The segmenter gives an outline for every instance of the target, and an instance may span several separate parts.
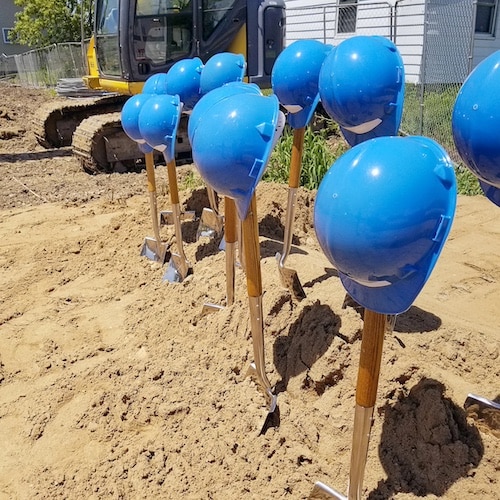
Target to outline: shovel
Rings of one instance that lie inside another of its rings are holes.
[[[225,219],[224,223],[225,237],[226,242],[225,247],[226,257],[225,255],[226,271],[226,306],[231,306],[234,302],[235,278],[235,249],[237,238],[237,221],[235,204],[233,199],[225,196],[224,203],[224,209]],[[203,304],[202,316],[211,312],[215,312],[224,308],[223,306],[210,303]]]
[[[225,197],[225,240],[226,244],[225,248],[226,256],[226,300],[228,307],[234,303],[235,277],[235,248],[237,240],[237,222],[236,209],[234,200],[228,197]]]
[[[160,212],[160,224],[165,225],[171,225],[175,224],[176,217],[172,210],[166,210]],[[194,221],[196,217],[195,211],[184,211],[180,213],[180,220],[184,222],[185,221]],[[168,161],[167,164],[168,166]]]
[[[469,393],[465,399],[464,406],[467,416],[482,421],[492,430],[494,435],[500,435],[500,403],[475,394]]]
[[[176,166],[175,159],[167,162],[167,170],[169,183],[172,212],[174,216],[174,227],[178,254],[172,253],[167,269],[164,275],[163,279],[170,282],[182,282],[191,271],[191,267],[184,253],[181,225],[181,216],[176,171]]]
[[[223,218],[219,213],[217,195],[213,188],[209,186],[206,187],[210,208],[203,208],[197,233],[197,240],[201,237],[206,237],[211,238],[217,236],[223,230]]]
[[[141,256],[144,256],[151,260],[158,262],[162,265],[165,263],[166,255],[166,245],[161,242],[158,220],[156,187],[155,176],[153,152],[145,153],[145,158],[147,178],[147,188],[149,193],[150,201],[151,215],[153,224],[154,238],[148,237],[145,238],[141,251]]]
[[[251,328],[254,357],[254,361],[250,366],[248,374],[256,377],[258,383],[265,394],[269,409],[269,415],[275,412],[277,405],[277,396],[273,393],[271,385],[265,372],[265,360],[263,326],[262,295],[262,280],[260,262],[260,248],[258,230],[257,209],[255,193],[254,192],[251,202],[250,207],[245,219],[242,221],[243,243],[245,255],[247,286],[251,324]]]
[[[276,253],[282,285],[290,290],[297,300],[301,300],[306,297],[305,293],[295,270],[285,267],[285,262],[290,252],[293,234],[293,223],[295,214],[297,190],[300,182],[301,164],[305,131],[305,127],[294,129],[290,169],[289,176],[289,184],[287,208],[284,237],[283,249],[282,254]]]
[[[172,211],[167,210],[160,212],[160,223],[163,225],[170,225],[174,224],[175,217]],[[195,220],[196,216],[195,211],[185,211],[180,213],[180,218],[182,222],[186,221],[190,222]]]
[[[355,411],[348,491],[347,497],[341,494],[320,482],[316,482],[308,500],[324,499],[349,500],[360,500],[368,449],[373,413],[376,399],[380,369],[384,336],[386,330],[387,320],[386,315],[365,309],[363,331],[356,392],[356,406]]]

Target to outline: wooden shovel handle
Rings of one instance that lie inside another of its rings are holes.
[[[237,240],[237,223],[236,208],[235,203],[233,199],[225,196],[224,203],[224,212],[225,218],[224,225],[225,237],[226,243],[235,243]]]
[[[369,408],[375,405],[377,393],[381,362],[384,337],[386,329],[386,315],[365,309],[364,316],[364,323],[360,358],[356,391],[356,403],[362,407]]]
[[[293,142],[292,147],[290,168],[289,175],[289,188],[295,188],[299,187],[303,152],[303,148],[305,132],[305,127],[301,127],[303,128],[294,129],[293,136]]]
[[[155,171],[153,151],[148,153],[145,153],[146,172],[147,176],[147,186],[148,192],[155,192],[156,190]]]
[[[260,263],[260,252],[258,228],[257,209],[255,193],[252,197],[251,204],[247,216],[242,222],[243,242],[243,248],[245,255],[247,285],[248,295],[251,297],[258,297],[262,295],[262,281]]]
[[[176,165],[175,158],[167,163],[167,169],[169,186],[171,203],[174,204],[179,204],[179,197],[177,180]]]

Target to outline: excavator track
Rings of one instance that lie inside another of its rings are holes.
[[[82,120],[97,114],[120,111],[128,96],[112,94],[114,95],[102,96],[98,98],[72,99],[65,101],[48,102],[37,111],[33,118],[33,122],[34,132],[37,140],[44,148],[56,148],[70,146],[72,142],[72,137],[74,132]]]
[[[144,156],[136,143],[126,136],[121,125],[121,112],[117,112],[94,116],[84,119],[76,129],[73,135],[72,149],[74,156],[78,157],[82,167],[86,172],[94,174],[103,172],[122,171],[132,171],[137,169],[137,164]]]
[[[115,112],[90,117],[83,120],[73,133],[72,150],[74,156],[78,157],[83,170],[91,174],[115,172],[138,171],[144,167],[144,155],[140,150],[138,144],[127,136],[123,130],[121,123],[121,112]],[[191,162],[191,149],[187,135],[187,116],[182,116],[177,138],[176,152],[178,164]],[[163,154],[155,152],[155,160],[157,164],[164,163]]]

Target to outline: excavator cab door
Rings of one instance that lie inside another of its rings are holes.
[[[243,54],[247,60],[247,80],[263,85],[269,84],[272,65],[284,46],[285,32],[285,0],[97,0],[95,24],[95,42],[99,72],[102,77],[112,80],[132,82],[143,82],[152,74],[166,72],[176,62],[184,58],[199,57],[205,62],[214,54],[227,51]]]
[[[122,72],[120,54],[119,26],[120,14],[119,12],[120,0],[99,0],[96,5],[95,16],[95,25],[94,29],[97,58],[100,74],[112,77],[122,77]]]

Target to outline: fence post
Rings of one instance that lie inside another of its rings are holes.
[[[326,22],[326,7],[323,7],[323,43],[327,44],[326,43]]]
[[[472,22],[470,38],[469,48],[468,65],[467,72],[469,75],[473,68],[474,47],[475,37],[475,30],[477,11],[477,0],[473,0],[472,5]]]
[[[420,92],[420,115],[419,134],[423,136],[424,120],[424,99],[425,95],[424,88],[425,90],[426,67],[427,48],[427,44],[428,18],[428,0],[425,0],[424,5],[424,18],[423,27],[424,31],[423,36],[422,52],[421,61],[420,83],[421,87]]]

